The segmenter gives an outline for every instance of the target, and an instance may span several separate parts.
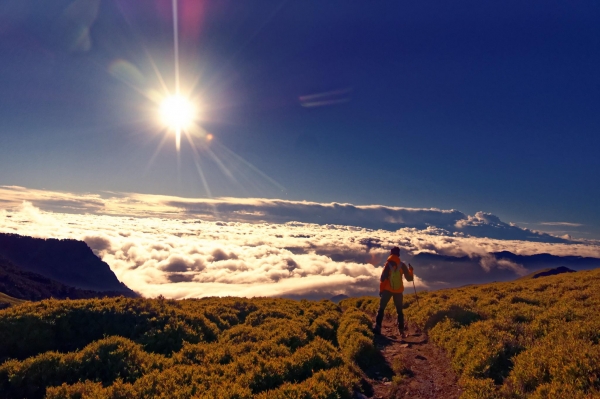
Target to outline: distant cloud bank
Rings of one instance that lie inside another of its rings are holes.
[[[377,293],[380,267],[392,246],[399,245],[407,259],[423,254],[471,258],[478,267],[471,272],[485,276],[495,272],[518,276],[528,272],[524,266],[507,259],[498,259],[491,254],[503,251],[524,255],[546,253],[562,256],[600,257],[600,246],[595,242],[577,242],[508,224],[491,214],[480,212],[472,216],[453,210],[397,208],[376,205],[364,206],[264,199],[187,199],[167,196],[115,193],[100,195],[84,195],[2,186],[0,190],[0,231],[42,237],[83,239],[112,268],[121,281],[146,296],[162,295],[175,298],[231,295],[323,298],[339,294],[356,295]],[[417,287],[430,288],[446,285],[461,285],[459,281],[433,280],[431,272],[427,281],[417,277]]]
[[[208,221],[243,222],[252,223],[274,223],[299,222],[325,225],[329,224],[362,227],[373,229],[396,230],[404,228],[412,228],[420,230],[429,229],[443,235],[482,237],[510,240],[520,240],[555,243],[566,243],[568,239],[529,229],[501,221],[497,216],[484,212],[477,212],[473,217],[456,210],[442,210],[434,208],[408,208],[373,205],[360,206],[346,203],[321,203],[273,199],[243,198],[192,199],[168,196],[128,193],[106,193],[102,196],[96,194],[78,195],[67,193],[28,189],[14,186],[0,186],[0,196],[4,208],[16,207],[26,200],[42,210],[58,212],[99,214],[147,217],[151,216],[175,218],[196,218]]]

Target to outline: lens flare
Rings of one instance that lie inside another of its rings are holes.
[[[179,43],[178,26],[179,28],[178,0],[172,0],[174,75],[173,79],[165,79],[159,68],[159,63],[155,62],[148,49],[143,49],[160,85],[159,87],[149,87],[150,81],[137,66],[126,60],[115,60],[109,67],[110,74],[146,98],[151,106],[147,110],[147,116],[151,117],[153,123],[164,126],[159,132],[163,136],[145,168],[147,173],[166,143],[174,137],[177,160],[177,173],[180,186],[182,158],[181,140],[186,138],[190,149],[185,154],[185,160],[192,156],[202,185],[208,197],[212,197],[208,179],[202,167],[204,162],[211,162],[217,165],[219,170],[234,183],[246,190],[245,183],[252,189],[261,190],[265,187],[263,179],[284,193],[285,188],[249,162],[226,147],[211,133],[207,131],[203,125],[211,119],[211,111],[216,108],[206,101],[207,88],[197,89],[200,82],[201,74],[192,79],[180,75]],[[301,97],[300,100],[303,106],[317,106],[314,101],[328,101],[323,97],[342,95],[348,91],[348,88],[338,92],[319,93]],[[132,24],[124,13],[125,20],[139,37]],[[182,1],[186,10],[191,3]],[[218,209],[213,206],[213,213],[218,216]],[[283,2],[276,11],[286,2]]]

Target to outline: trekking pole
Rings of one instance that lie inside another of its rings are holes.
[[[418,300],[418,296],[416,291],[416,287],[414,282],[414,278],[413,281],[413,286],[415,293],[416,301],[419,308],[420,308],[420,305]]]
[[[415,284],[414,279],[414,274],[413,276],[413,286],[415,293],[416,301],[419,308],[420,308],[420,303],[419,305],[418,297]],[[409,266],[410,266],[412,267],[413,266],[409,264]]]

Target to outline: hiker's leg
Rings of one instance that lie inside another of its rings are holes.
[[[384,317],[385,309],[390,300],[392,296],[391,292],[386,291],[382,291],[380,294],[380,304],[378,312],[376,318],[376,327],[381,327],[382,323]]]
[[[403,294],[401,293],[394,293],[393,296],[394,303],[397,313],[397,317],[398,327],[401,333],[402,332],[404,331],[404,325],[403,304]]]

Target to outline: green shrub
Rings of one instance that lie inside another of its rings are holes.
[[[348,399],[352,398],[353,388],[357,381],[355,374],[346,366],[342,366],[328,370],[319,372],[310,378],[299,384],[286,383],[277,389],[265,392],[256,396],[257,399],[286,399],[290,398],[315,399]]]
[[[286,374],[286,380],[293,381],[302,381],[310,377],[314,372],[339,366],[343,364],[343,360],[339,352],[339,349],[334,347],[332,344],[320,338],[317,338],[309,344],[297,350],[290,358]]]
[[[133,382],[150,370],[166,368],[171,362],[162,356],[145,352],[140,345],[121,337],[110,337],[90,344],[81,351],[64,354],[49,352],[21,361],[14,360],[6,362],[0,366],[0,390],[9,398],[30,398],[43,397],[46,387],[60,385],[64,383],[73,383],[79,380],[89,380],[107,385],[111,384],[117,379],[127,382]]]
[[[299,301],[265,298],[211,298],[181,301],[113,298],[100,300],[62,301],[44,301],[5,311],[0,314],[0,339],[5,339],[12,347],[0,346],[1,357],[13,357],[0,365],[0,390],[3,398],[69,398],[248,398],[266,394],[324,398],[350,397],[358,377],[349,368],[356,360],[346,361],[338,344],[341,308],[328,301]],[[360,312],[351,311],[346,317],[344,335],[346,352],[355,353],[353,359],[360,359],[364,348],[355,346],[358,336],[367,341],[371,339],[368,318]]]
[[[521,349],[515,337],[509,332],[503,331],[492,321],[482,321],[474,323],[468,329],[455,322],[447,319],[430,331],[430,335],[433,340],[449,352],[454,367],[461,375],[484,379],[492,378],[496,383],[501,383],[508,374],[512,365],[511,359]]]
[[[555,383],[543,384],[538,387],[534,393],[529,396],[532,399],[553,399],[558,398],[581,399],[596,399],[600,397],[600,392],[596,392],[591,394],[587,394],[570,385],[553,382]]]
[[[56,352],[47,352],[32,358],[21,361],[14,360],[3,363],[0,367],[0,390],[4,398],[41,398],[44,394],[46,387],[49,386],[59,385],[64,382],[67,377],[66,371],[70,369],[71,361],[71,357],[65,360],[65,356]]]
[[[567,331],[555,331],[538,342],[527,351],[522,353],[515,358],[513,370],[509,379],[509,383],[517,394],[527,394],[535,391],[541,386],[551,384],[555,384],[553,390],[558,386],[569,387],[579,392],[588,393],[600,390],[600,346],[587,340],[575,338]]]
[[[110,397],[109,393],[103,388],[101,383],[94,383],[90,381],[86,381],[69,385],[65,383],[57,387],[49,387],[46,394],[46,399],[106,399]]]
[[[373,345],[373,333],[371,329],[371,320],[365,313],[356,309],[350,308],[343,313],[337,333],[337,339],[344,358],[347,362],[355,363],[361,367],[365,367],[375,362],[381,361],[380,354]]]
[[[184,341],[191,342],[212,341],[217,338],[218,328],[201,313],[185,312],[163,300],[131,299],[121,297],[100,299],[70,301],[48,300],[32,303],[6,310],[0,314],[0,342],[4,342],[0,349],[0,360],[8,357],[22,359],[43,352],[53,350],[63,352],[77,350],[107,335],[119,335],[130,339],[143,345],[146,350],[167,355],[180,349]]]
[[[336,333],[339,326],[339,322],[340,314],[339,312],[330,311],[317,317],[311,324],[310,331],[314,336],[318,336],[330,341],[335,342],[337,341]]]
[[[499,394],[493,380],[488,378],[481,379],[465,376],[460,379],[460,382],[465,392],[461,395],[461,399],[499,399]]]

